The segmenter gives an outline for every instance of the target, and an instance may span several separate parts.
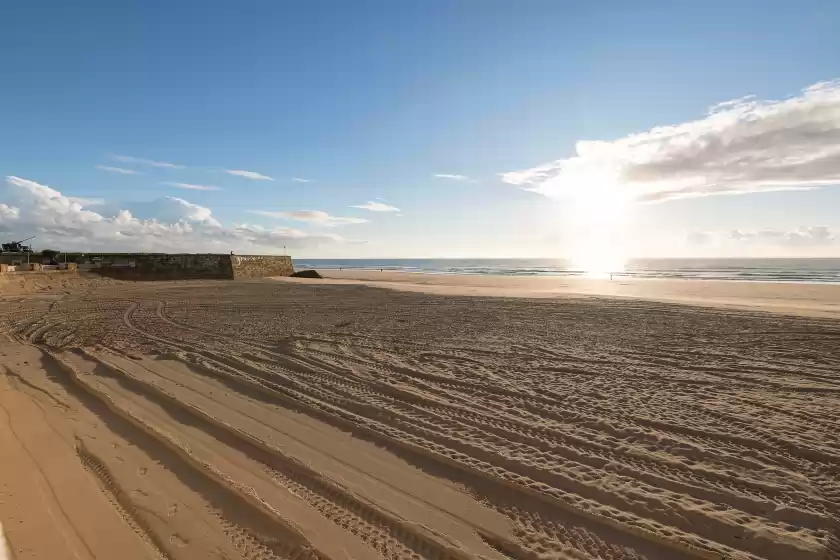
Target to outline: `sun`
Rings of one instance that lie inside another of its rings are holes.
[[[601,183],[580,190],[571,198],[569,206],[572,244],[570,257],[573,268],[588,277],[604,278],[624,271],[627,260],[626,248],[626,230],[631,208],[630,200],[615,184]]]

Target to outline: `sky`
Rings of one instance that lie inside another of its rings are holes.
[[[570,257],[598,268],[627,257],[840,257],[840,3],[833,0],[706,2],[651,1],[457,0],[121,1],[39,2],[0,3],[0,237],[5,241],[35,235],[35,249],[98,251],[282,253],[308,258],[375,258]]]

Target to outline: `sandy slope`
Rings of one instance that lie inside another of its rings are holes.
[[[67,294],[88,289],[94,289],[108,285],[118,285],[119,281],[89,273],[84,273],[61,271],[63,272],[36,272],[5,274],[0,275],[0,296],[32,294]]]
[[[840,322],[636,301],[447,297],[350,285],[194,281],[171,283],[102,285],[61,297],[17,297],[0,301],[0,329],[9,340],[0,346],[0,519],[15,559],[34,558],[515,558],[710,558],[827,559],[840,557]]]

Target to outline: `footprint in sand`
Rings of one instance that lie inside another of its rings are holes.
[[[188,546],[186,545],[190,544],[186,540],[176,533],[170,536],[169,539],[170,543],[180,547]]]

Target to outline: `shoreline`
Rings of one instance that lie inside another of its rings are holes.
[[[410,270],[391,268],[378,269],[367,267],[352,267],[330,268],[306,267],[302,270],[316,270],[326,278],[332,272],[378,273],[413,274],[427,276],[451,276],[505,278],[517,279],[522,278],[549,278],[559,280],[580,280],[641,281],[657,280],[670,281],[723,282],[754,284],[781,284],[831,286],[840,286],[840,282],[807,280],[776,280],[737,278],[713,278],[666,276],[635,276],[624,273],[615,273],[615,280],[610,280],[607,275],[591,276],[582,273],[578,274],[521,273],[513,274],[450,272],[430,270]]]
[[[366,269],[321,269],[317,271],[325,278],[315,282],[339,284],[362,284],[374,287],[454,296],[540,298],[604,297],[614,299],[642,300],[710,307],[737,309],[831,318],[840,318],[840,284],[748,281],[740,280],[707,280],[667,278],[617,278],[613,280],[564,276],[520,276],[453,274],[431,274],[423,272],[377,271]],[[312,281],[300,279],[279,279],[288,282]]]

